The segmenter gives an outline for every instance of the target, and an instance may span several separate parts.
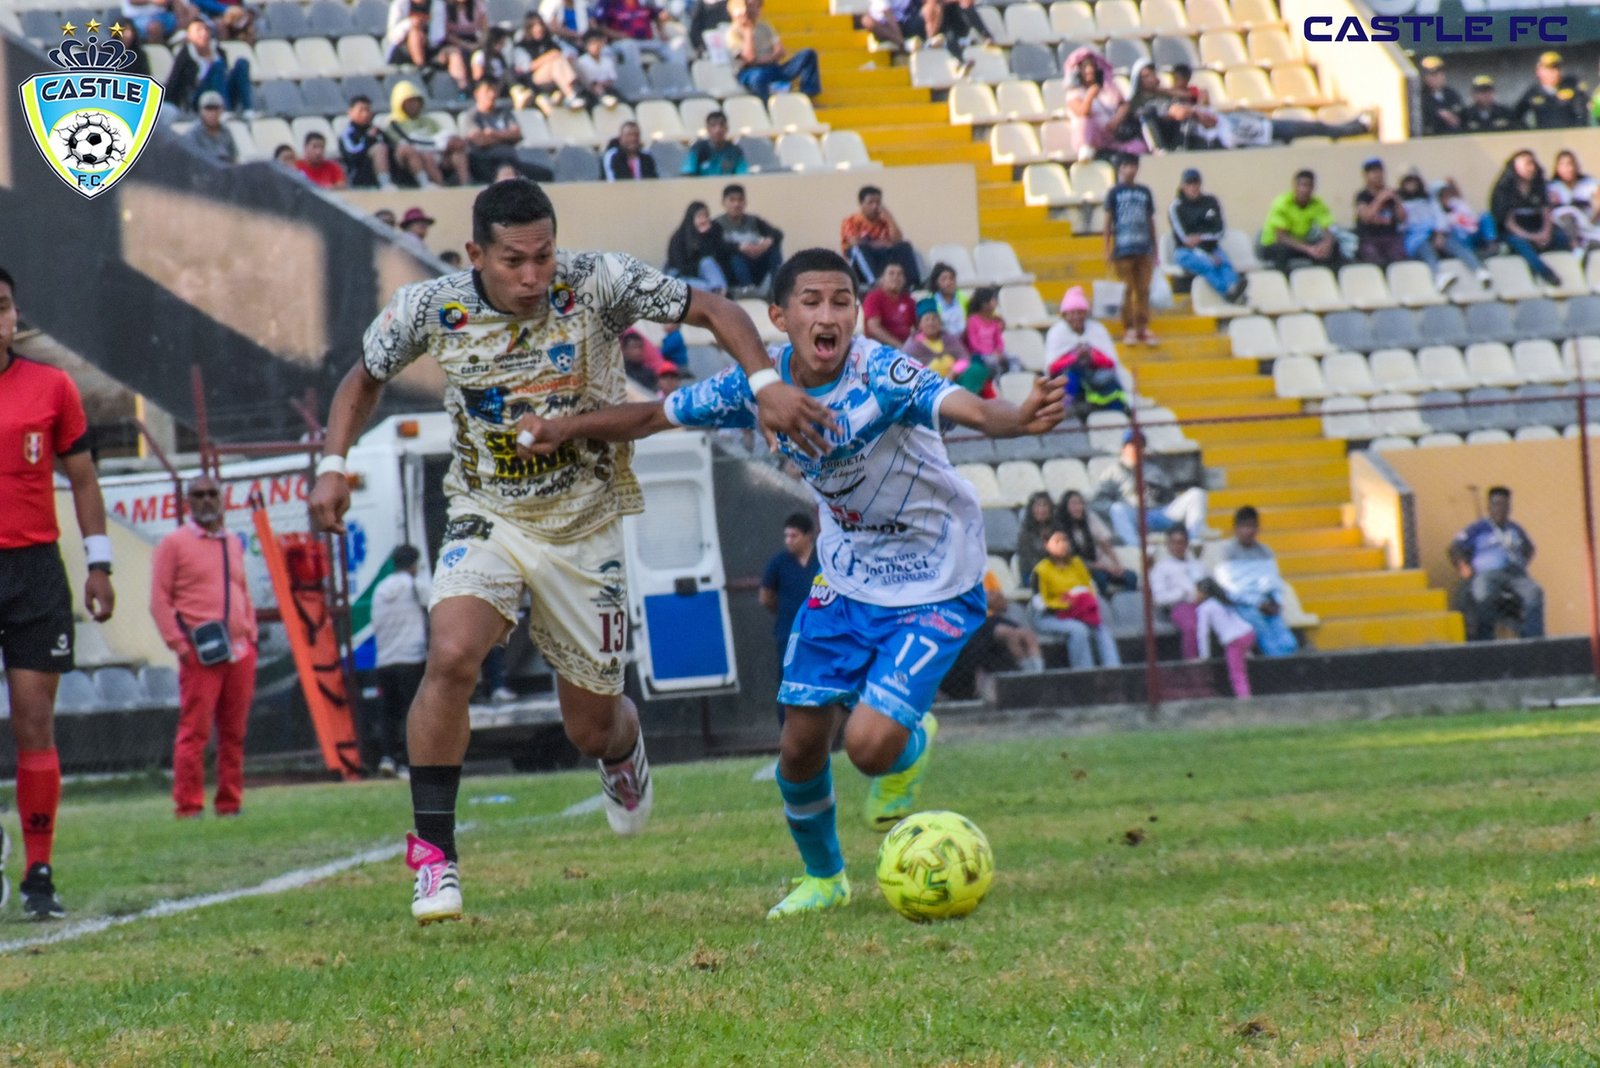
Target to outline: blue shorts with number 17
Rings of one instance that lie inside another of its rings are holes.
[[[940,683],[965,644],[986,617],[987,599],[981,583],[958,597],[926,605],[894,608],[865,604],[837,594],[819,574],[810,597],[798,615],[787,646],[778,701],[793,707],[823,707],[839,703],[849,709],[863,702],[914,730],[933,702]]]

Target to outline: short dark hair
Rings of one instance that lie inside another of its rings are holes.
[[[394,549],[391,557],[393,565],[396,570],[404,570],[413,566],[420,560],[421,554],[417,548],[409,544],[401,544]]]
[[[784,524],[785,529],[792,529],[808,536],[814,532],[814,526],[811,518],[808,514],[801,512],[796,512],[787,517]]]
[[[275,147],[272,154],[274,159],[283,152],[287,151],[293,156],[294,150],[293,146],[287,143],[282,143]],[[308,134],[307,140],[309,141],[311,135]]]
[[[480,248],[493,244],[495,226],[524,225],[548,219],[554,231],[556,224],[555,210],[546,192],[535,182],[522,178],[497,182],[484,189],[474,200],[472,220],[472,239]]]
[[[1233,519],[1233,524],[1237,526],[1243,523],[1254,523],[1259,525],[1259,514],[1255,506],[1245,505],[1236,510]]]
[[[1193,70],[1189,64],[1185,63],[1176,63],[1171,68],[1171,73],[1175,76],[1181,75],[1184,76],[1192,76]]]
[[[1493,498],[1499,496],[1510,498],[1512,494],[1510,488],[1500,485],[1490,487],[1487,493],[1487,498]]]
[[[1315,182],[1315,173],[1309,169],[1301,169],[1294,174],[1293,179],[1296,183],[1303,179]]]
[[[974,289],[968,299],[968,309],[981,308],[987,304],[998,299],[1000,288],[991,286],[981,286]]]
[[[725,112],[719,109],[708,113],[705,118],[705,122],[708,124],[714,120],[719,120],[725,124],[729,121]]]
[[[737,194],[742,196],[746,195],[746,189],[742,184],[732,183],[724,187],[721,193],[721,198],[725,199],[731,195]]]
[[[835,250],[824,248],[809,248],[793,254],[777,271],[773,284],[773,303],[783,306],[792,294],[799,275],[806,272],[834,272],[844,274],[850,281],[852,294],[859,297],[859,290],[856,277],[848,262]]]
[[[1118,169],[1124,166],[1131,166],[1136,169],[1140,166],[1140,161],[1138,155],[1131,153],[1123,153],[1116,159],[1116,165]]]
[[[494,89],[498,96],[499,84],[495,79],[484,77],[475,82],[473,86],[474,93],[479,89],[486,87]]]
[[[947,272],[953,275],[957,274],[954,268],[948,264],[943,262],[936,262],[928,273],[928,283],[931,288],[935,288],[941,275]]]
[[[0,266],[0,284],[9,288],[15,297],[17,289],[13,276],[4,268]]]
[[[350,98],[348,106],[352,107],[358,104],[365,104],[371,107],[372,103],[371,98],[365,94],[358,94]]]
[[[307,133],[303,141],[303,145],[308,145],[314,141],[326,143],[326,139],[325,135],[318,131],[313,130]],[[285,147],[291,147],[286,145],[280,145],[279,150]]]
[[[592,28],[584,33],[583,40],[585,44],[591,40],[598,39],[602,41],[606,41],[606,34],[597,28]]]
[[[871,185],[867,185],[860,188],[858,192],[858,204],[862,202],[870,196],[876,195],[882,197],[882,190],[878,187]]]

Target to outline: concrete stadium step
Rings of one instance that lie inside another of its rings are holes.
[[[919,125],[875,125],[858,125],[854,127],[869,147],[880,146],[886,148],[903,149],[912,148],[941,151],[947,147],[962,147],[965,143],[959,136],[959,132],[948,127],[941,131],[931,132]]]
[[[837,128],[858,129],[862,126],[907,125],[936,121],[943,111],[940,106],[927,104],[897,103],[886,103],[881,105],[869,104],[827,107],[818,111],[819,119]]]
[[[1355,576],[1347,575],[1306,576],[1296,579],[1293,584],[1303,603],[1312,600],[1333,600],[1359,592],[1365,594],[1396,594],[1434,591],[1429,591],[1427,573],[1417,569],[1375,572]],[[1277,545],[1279,536],[1268,531],[1264,533],[1264,541],[1270,545]]]
[[[1236,464],[1260,463],[1265,455],[1270,455],[1274,460],[1291,461],[1322,459],[1344,459],[1346,454],[1344,442],[1317,437],[1300,440],[1277,441],[1268,446],[1257,443],[1214,443],[1204,446],[1204,456],[1208,465],[1229,468]],[[1264,449],[1270,449],[1270,453],[1264,453]]]
[[[1230,465],[1223,469],[1226,488],[1292,485],[1310,482],[1339,483],[1347,486],[1348,464],[1344,458],[1326,458],[1299,460],[1278,459],[1274,453],[1271,461]]]
[[[873,152],[872,157],[886,166],[919,166],[956,163],[980,163],[988,160],[988,150],[984,145],[945,145],[937,149],[897,146]]]
[[[1233,510],[1248,504],[1259,508],[1272,505],[1341,505],[1349,499],[1348,483],[1344,481],[1326,481],[1293,486],[1249,486],[1237,489],[1225,489],[1212,492],[1209,497],[1211,506],[1217,510],[1224,510],[1230,514]]]
[[[1247,443],[1257,449],[1270,449],[1274,443],[1282,440],[1315,438],[1323,441],[1321,421],[1319,417],[1299,416],[1285,419],[1230,423],[1210,423],[1185,428],[1186,435],[1207,447],[1214,443],[1238,444]]]
[[[829,80],[834,88],[846,89],[894,88],[905,86],[907,77],[904,72],[890,68],[877,67],[859,68],[835,70],[829,72]],[[985,145],[985,154],[987,159],[988,152]]]
[[[837,107],[869,106],[880,103],[886,105],[917,105],[928,103],[927,91],[905,86],[883,86],[862,88],[831,85],[825,82],[823,91],[814,102],[820,119],[822,110]]]
[[[1428,589],[1381,592],[1359,592],[1354,589],[1345,596],[1308,598],[1301,590],[1299,581],[1295,581],[1294,586],[1306,611],[1317,615],[1328,621],[1364,617],[1420,614],[1444,612],[1448,610],[1448,596],[1445,591]],[[1352,587],[1358,586],[1361,574],[1346,577]]]
[[[1169,400],[1175,401],[1180,399],[1192,403],[1197,402],[1274,397],[1273,383],[1258,376],[1239,377],[1193,378],[1163,381],[1162,388]],[[1136,381],[1142,384],[1151,381],[1143,372],[1143,367],[1135,370]]]
[[[1162,359],[1145,356],[1152,350],[1137,347],[1122,355],[1122,362],[1136,374],[1141,384],[1153,385],[1158,383],[1164,388],[1182,389],[1189,382],[1200,379],[1214,381],[1259,377],[1253,368],[1231,358],[1203,359]]]
[[[1318,575],[1382,569],[1386,563],[1384,550],[1377,547],[1359,546],[1303,552],[1281,552],[1274,547],[1282,574],[1292,582],[1297,575]]]
[[[1402,616],[1367,616],[1325,621],[1312,633],[1316,648],[1326,650],[1418,645],[1441,643],[1459,643],[1465,640],[1464,625],[1461,615],[1453,612],[1433,612]]]
[[[980,206],[978,214],[981,228],[987,233],[1014,226],[1019,227],[1038,229],[1046,222],[1044,209],[1020,204],[1012,204],[1004,206]]]
[[[1343,520],[1343,505],[1283,505],[1257,505],[1261,518],[1264,541],[1271,546],[1275,533],[1291,530],[1308,530],[1340,526]],[[1232,529],[1233,507],[1225,509],[1213,508],[1207,512],[1209,525],[1216,530],[1226,533]]]
[[[1363,546],[1363,536],[1359,529],[1352,527],[1328,527],[1273,532],[1270,542],[1271,548],[1280,553],[1317,551],[1331,549],[1359,547]]]
[[[1173,397],[1173,403],[1164,405],[1173,409],[1181,419],[1245,419],[1264,416],[1295,416],[1301,413],[1301,402],[1270,397],[1240,401],[1226,400],[1220,401],[1190,400],[1180,397]],[[1263,420],[1260,425],[1272,425],[1275,420]]]

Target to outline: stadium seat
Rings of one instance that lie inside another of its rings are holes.
[[[608,108],[597,107],[591,113],[596,139],[599,143],[606,144],[618,136],[623,125],[637,120],[634,108],[626,102],[619,102],[616,106]]]
[[[1046,330],[1057,318],[1049,313],[1035,288],[1031,285],[1007,285],[1000,288],[998,313],[1009,324]]]
[[[1094,411],[1089,413],[1086,421],[1090,445],[1095,453],[1108,456],[1115,456],[1121,450],[1122,438],[1129,425],[1128,417],[1121,412],[1109,411]]]
[[[1023,173],[1023,185],[1025,202],[1028,206],[1063,207],[1077,204],[1079,200],[1071,189],[1066,167],[1056,162],[1028,164]]]
[[[1452,447],[1464,444],[1464,439],[1460,434],[1448,432],[1434,432],[1419,437],[1416,441],[1417,448]]]
[[[1589,293],[1589,287],[1584,277],[1582,266],[1576,254],[1569,251],[1544,252],[1541,257],[1545,263],[1560,279],[1559,283],[1553,286],[1544,285],[1544,291],[1556,297],[1575,297]]]
[[[1037,85],[1059,75],[1062,69],[1056,62],[1052,51],[1046,45],[1030,42],[1019,42],[1011,47],[1009,60],[1011,73],[1017,78]]]
[[[635,115],[643,137],[650,142],[691,140],[691,134],[684,127],[678,108],[667,100],[647,100],[639,102]]]
[[[1108,612],[1109,624],[1114,634],[1120,637],[1142,636],[1146,632],[1143,595],[1135,591],[1118,590],[1109,599]]]
[[[1092,493],[1087,471],[1082,459],[1057,457],[1046,460],[1041,466],[1041,475],[1047,492],[1057,501],[1067,492],[1073,490],[1088,496]]]
[[[986,463],[994,459],[993,443],[989,438],[979,437],[954,436],[946,439],[946,447],[951,463],[957,466],[975,463]]]
[[[1585,270],[1585,278],[1589,290],[1600,293],[1600,256],[1591,255],[1586,259]]]
[[[1259,359],[1276,357],[1284,353],[1275,325],[1269,317],[1252,315],[1233,319],[1228,324],[1227,330],[1234,357]]]
[[[1000,241],[982,241],[972,250],[976,277],[985,279],[992,285],[1032,284],[1036,276],[1024,270],[1010,244]]]
[[[1042,122],[1051,117],[1043,101],[1038,85],[1034,82],[1011,80],[1000,83],[995,89],[996,108],[1001,118],[1010,122]]]
[[[1043,492],[1045,488],[1039,466],[1032,461],[1003,461],[996,467],[996,477],[1002,496],[1014,500],[1019,505],[1025,504],[1026,500],[1034,493]],[[1029,375],[1028,389],[1031,389],[1031,381],[1033,376]]]
[[[605,143],[597,134],[594,122],[586,111],[557,108],[551,111],[547,118],[549,128],[552,136],[557,143],[576,146],[595,147]],[[598,169],[594,173],[598,175]]]
[[[1368,441],[1379,435],[1368,411],[1366,402],[1359,397],[1335,396],[1324,401],[1321,409],[1324,437],[1336,439]]]
[[[1339,272],[1339,287],[1345,306],[1366,310],[1372,310],[1395,307],[1399,303],[1391,292],[1383,270],[1373,264],[1354,264],[1342,267]]]
[[[304,114],[311,115],[321,118],[343,115],[347,109],[347,96],[338,83],[327,77],[314,77],[303,80],[300,86],[305,108]]]
[[[1247,66],[1251,64],[1244,41],[1238,33],[1230,30],[1218,30],[1201,34],[1199,38],[1199,55],[1201,64],[1214,70],[1221,71]]]
[[[1153,407],[1140,412],[1140,419],[1149,451],[1156,454],[1169,455],[1199,452],[1199,445],[1185,434],[1176,415],[1170,408]]]
[[[1369,399],[1368,406],[1376,430],[1380,436],[1401,436],[1414,437],[1428,433],[1430,428],[1420,417],[1415,396],[1403,393],[1381,393]]]
[[[728,119],[730,133],[735,136],[774,136],[777,132],[766,105],[757,97],[745,94],[723,100],[722,108]]]
[[[144,699],[143,704],[158,707],[176,707],[179,702],[178,678],[176,669],[160,666],[146,666],[139,671],[139,683]]]
[[[1437,389],[1462,389],[1471,387],[1475,380],[1468,371],[1461,350],[1451,345],[1431,345],[1418,350],[1418,374],[1429,387]]]
[[[770,173],[781,172],[785,170],[777,156],[773,142],[767,138],[753,137],[739,138],[737,143],[744,153],[749,170],[753,173]]]
[[[677,104],[683,126],[691,134],[691,140],[705,136],[706,119],[713,112],[722,109],[722,102],[705,97],[692,97]],[[743,93],[742,88],[739,93],[732,94],[736,96]]]
[[[305,101],[296,82],[285,80],[264,82],[256,91],[256,103],[262,113],[287,119],[305,113]]]
[[[1372,335],[1372,347],[1377,348],[1390,348],[1395,347],[1413,349],[1420,347],[1424,342],[1424,333],[1419,333],[1416,314],[1407,308],[1387,308],[1374,311],[1368,320]]]
[[[134,673],[126,667],[104,667],[94,672],[93,680],[98,706],[105,709],[125,710],[141,706],[144,702],[143,692]]]
[[[1498,342],[1480,342],[1468,346],[1465,353],[1467,369],[1475,384],[1482,386],[1504,386],[1515,385],[1521,381],[1510,351],[1505,344]]]
[[[1402,451],[1416,448],[1415,442],[1410,437],[1398,436],[1387,436],[1374,439],[1367,445],[1370,451],[1381,453],[1386,452]]]
[[[1283,28],[1284,24],[1275,0],[1235,0],[1232,6],[1232,16],[1235,24],[1251,29],[1264,28]]]
[[[1388,288],[1396,301],[1406,307],[1413,308],[1444,303],[1446,298],[1442,295],[1435,284],[1432,272],[1427,265],[1419,261],[1405,260],[1392,264],[1387,268]]]
[[[1304,63],[1289,62],[1273,67],[1270,72],[1270,91],[1277,99],[1291,104],[1314,107],[1331,102],[1323,91],[1313,70]]]
[[[1415,357],[1410,350],[1395,348],[1387,348],[1373,351],[1367,359],[1374,383],[1381,391],[1394,392],[1420,393],[1427,388],[1427,383],[1421,377]]]
[[[1475,430],[1506,428],[1516,426],[1517,414],[1512,393],[1504,387],[1481,387],[1467,391],[1465,398],[1469,425]]]
[[[1284,352],[1292,354],[1313,355],[1329,352],[1332,348],[1319,316],[1308,313],[1298,313],[1279,317],[1276,324],[1280,343]]]
[[[308,37],[295,41],[294,49],[298,66],[302,77],[315,76],[334,78],[344,73],[333,45],[326,37]]]
[[[969,46],[963,53],[963,61],[967,65],[966,80],[982,84],[997,85],[1009,79],[1011,74],[1005,53],[1001,49],[991,46]]]
[[[1145,32],[1151,35],[1186,35],[1191,31],[1184,8],[1179,0],[1143,0],[1140,9],[1140,22]]]
[[[353,32],[371,37],[377,40],[384,37],[388,26],[388,6],[384,0],[357,0],[351,10]]]
[[[1544,296],[1523,301],[1514,306],[1512,327],[1518,337],[1524,339],[1558,338],[1566,335],[1562,305]]]
[[[659,173],[663,176],[677,175],[681,173],[684,161],[687,157],[687,148],[679,141],[665,140],[649,145],[649,152],[656,161]]]
[[[1329,393],[1336,396],[1364,396],[1377,393],[1378,389],[1372,377],[1366,358],[1359,353],[1347,352],[1333,352],[1322,359],[1322,370]]]
[[[1457,392],[1440,390],[1424,393],[1418,399],[1419,413],[1427,424],[1435,431],[1460,435],[1467,433],[1472,429],[1472,421],[1463,403],[1463,395]]]
[[[269,3],[262,6],[261,16],[254,25],[257,36],[264,39],[293,39],[310,36],[312,32],[306,17],[305,8],[298,3]]]
[[[670,100],[680,101],[694,95],[699,91],[695,85],[689,67],[681,60],[661,60],[647,68],[648,84],[660,96]]]
[[[1281,398],[1292,399],[1321,399],[1329,395],[1329,389],[1318,360],[1312,356],[1284,355],[1274,361],[1272,369],[1276,395]]]
[[[1310,312],[1321,313],[1342,310],[1351,306],[1342,293],[1333,272],[1325,267],[1312,266],[1296,268],[1291,272],[1289,278],[1291,297],[1301,309]]]
[[[1465,315],[1468,331],[1474,340],[1485,341],[1512,342],[1520,337],[1514,322],[1512,307],[1499,301],[1490,301],[1469,306]]]
[[[1488,428],[1471,431],[1466,437],[1465,443],[1469,445],[1496,444],[1502,444],[1509,443],[1513,440],[1511,436],[1506,430],[1498,428]]]
[[[1249,234],[1242,230],[1230,228],[1224,231],[1221,247],[1237,270],[1244,275],[1262,268],[1257,256],[1255,243]]]
[[[1054,45],[1063,37],[1052,25],[1046,10],[1042,4],[1025,2],[1010,4],[1001,12],[1008,43],[1040,43]]]
[[[1076,42],[1085,42],[1098,38],[1092,8],[1083,0],[1056,0],[1050,5],[1049,14],[1051,27],[1061,40]]]
[[[1105,47],[1105,56],[1119,76],[1128,74],[1136,63],[1150,60],[1149,47],[1139,38],[1123,36],[1108,40]]]
[[[1225,71],[1223,78],[1229,98],[1237,105],[1258,110],[1269,110],[1276,104],[1278,99],[1266,74],[1257,67],[1242,67]]]
[[[1527,263],[1518,255],[1501,255],[1488,258],[1485,265],[1490,272],[1495,293],[1501,300],[1512,301],[1527,299],[1541,295],[1539,284],[1535,282]]]
[[[552,135],[543,112],[531,108],[527,109],[514,110],[512,114],[522,131],[523,137],[522,146],[533,148],[559,148],[559,143]]]
[[[338,0],[313,0],[307,11],[307,22],[312,33],[329,38],[338,38],[355,32],[350,6]]]
[[[961,81],[959,66],[953,56],[945,49],[921,49],[910,56],[910,67],[913,86],[923,89],[947,89]]]
[[[960,83],[951,87],[948,99],[949,120],[952,125],[963,125],[986,126],[1001,121],[1002,117],[999,112],[995,92],[990,86]]]
[[[600,155],[592,149],[583,145],[567,143],[560,146],[555,157],[553,168],[556,182],[575,181],[597,181],[600,177]]]
[[[145,55],[151,71],[151,77],[162,84],[166,83],[170,74],[174,59],[172,51],[167,46],[160,44],[145,44],[140,47]]]
[[[1047,157],[1040,146],[1035,129],[1031,124],[1024,122],[1002,122],[989,127],[988,140],[992,160],[995,164],[1005,166],[1022,166],[1032,163],[1047,161]]]
[[[1562,437],[1566,439],[1576,439],[1583,432],[1579,424],[1573,424],[1563,430]],[[1600,423],[1590,422],[1587,426],[1587,433],[1590,438],[1600,439]]]
[[[860,134],[853,130],[839,130],[829,132],[823,135],[822,144],[824,159],[827,165],[837,170],[855,170],[868,169],[879,166],[870,159],[864,142]]]
[[[1282,315],[1300,310],[1290,293],[1288,283],[1283,273],[1275,270],[1258,270],[1247,273],[1247,301],[1253,310],[1266,315]]]
[[[1207,94],[1213,108],[1225,110],[1235,106],[1230,97],[1222,73],[1202,68],[1195,71],[1192,78],[1192,85]]]
[[[1195,276],[1191,281],[1190,293],[1191,305],[1195,315],[1206,317],[1228,319],[1249,314],[1249,308],[1242,304],[1231,303],[1218,294],[1203,277]]]
[[[1591,335],[1600,334],[1600,296],[1585,295],[1568,300],[1565,305],[1565,315],[1563,325],[1563,335],[1568,336]]]
[[[1281,64],[1302,62],[1302,54],[1299,47],[1283,28],[1263,28],[1250,31],[1246,37],[1250,61],[1259,66],[1270,69]]]
[[[1571,376],[1554,342],[1546,339],[1518,341],[1513,348],[1513,358],[1516,372],[1521,381],[1529,383],[1555,383],[1568,381]]]
[[[1076,159],[1078,152],[1078,142],[1077,135],[1070,122],[1066,120],[1054,119],[1043,123],[1039,128],[1039,134],[1041,150],[1049,159],[1063,161]]]
[[[269,159],[271,149],[281,142],[275,142],[264,150],[252,135],[250,127],[241,121],[230,119],[224,122],[224,126],[234,138],[239,155],[239,162],[251,162]]]
[[[982,507],[986,509],[1003,506],[1000,497],[1000,489],[992,467],[986,464],[962,464],[957,467],[957,473],[973,485]],[[1011,543],[1014,547],[1014,537]]]
[[[1562,426],[1575,422],[1578,416],[1575,396],[1554,385],[1546,383],[1535,383],[1519,387],[1513,392],[1517,402],[1514,408],[1514,424],[1519,427],[1533,425]]]
[[[59,714],[82,714],[93,710],[99,705],[99,698],[89,675],[82,671],[74,670],[61,675],[56,696],[55,711]]]
[[[1554,427],[1545,425],[1527,425],[1517,428],[1512,439],[1517,442],[1530,441],[1561,440],[1561,432]]]
[[[990,503],[983,506],[983,516],[986,546],[989,551],[1004,554],[1014,553],[1020,523],[1015,510],[1016,505],[997,503]],[[980,491],[980,503],[983,498]],[[990,479],[994,478],[991,472]]]
[[[927,259],[930,266],[941,263],[950,267],[956,272],[958,285],[969,287],[975,285],[989,284],[987,280],[981,277],[966,247],[959,244],[939,244],[930,247],[927,251]]]
[[[720,100],[745,93],[745,89],[738,81],[730,65],[726,63],[720,63],[707,59],[698,59],[692,64],[691,79],[693,84],[700,92]]]
[[[1046,370],[1046,353],[1041,335],[1036,330],[1011,328],[1004,332],[1004,344],[1007,355],[1016,359],[1024,369],[1035,372]]]
[[[297,146],[303,146],[307,136],[313,133],[321,134],[326,142],[330,147],[334,145],[334,138],[331,127],[327,119],[319,115],[312,116],[302,116],[291,121],[290,126],[293,137],[293,144]]]
[[[1570,378],[1575,380],[1581,378],[1587,383],[1593,384],[1600,380],[1600,337],[1592,336],[1585,336],[1570,339],[1563,343],[1562,350],[1563,359]]]
[[[1194,32],[1203,34],[1210,31],[1231,29],[1235,24],[1226,0],[1185,0],[1186,15],[1190,26]]]
[[[1331,313],[1324,317],[1324,327],[1331,343],[1338,348],[1361,352],[1366,352],[1378,347],[1373,340],[1369,318],[1364,312],[1351,310]]]
[[[775,93],[769,98],[767,106],[770,113],[771,127],[778,132],[801,132],[819,135],[826,134],[832,127],[818,121],[814,108],[810,99],[802,93],[795,92]]]
[[[816,139],[809,134],[783,134],[777,140],[776,146],[778,157],[787,169],[799,172],[831,169],[825,160]]]
[[[1420,313],[1420,321],[1413,326],[1415,344],[1407,345],[1398,341],[1392,343],[1405,347],[1419,347],[1423,344],[1463,346],[1474,340],[1462,309],[1453,305],[1438,305],[1423,308]]]
[[[1109,164],[1102,160],[1075,161],[1070,167],[1070,177],[1073,190],[1080,200],[1086,203],[1103,203],[1106,194],[1115,183],[1115,175]]]
[[[1193,70],[1201,65],[1199,54],[1194,42],[1189,36],[1157,36],[1152,43],[1152,58],[1157,68],[1168,69],[1178,64],[1185,64]]]

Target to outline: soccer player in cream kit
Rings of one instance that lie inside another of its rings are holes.
[[[462,905],[455,839],[455,801],[470,730],[468,702],[487,652],[509,636],[525,587],[532,595],[529,635],[558,675],[558,697],[567,734],[579,751],[598,761],[608,823],[619,834],[638,833],[648,819],[654,795],[636,708],[622,693],[627,635],[626,580],[620,518],[642,510],[642,494],[629,466],[631,445],[576,441],[536,456],[518,446],[518,418],[605,410],[627,399],[619,336],[639,319],[701,325],[752,374],[770,365],[753,324],[738,305],[670,278],[628,255],[558,249],[554,207],[537,184],[516,178],[491,185],[474,200],[470,269],[401,288],[364,335],[362,359],[347,373],[332,401],[324,449],[310,503],[316,529],[339,531],[350,500],[343,457],[369,419],[384,384],[422,355],[434,356],[446,375],[445,408],[453,423],[453,461],[445,480],[449,516],[430,599],[430,636],[425,674],[407,723],[415,833],[408,836],[407,863],[416,872],[411,914],[421,923],[460,918]],[[792,387],[774,382],[761,392],[760,417],[767,432],[795,435],[813,452],[823,451],[822,429],[832,421],[821,404]]]
[[[758,373],[738,366],[679,390],[660,402],[629,404],[563,418],[524,417],[520,424],[534,439],[518,451],[531,459],[598,442],[625,442],[673,427],[752,427],[757,419],[755,394],[776,379],[802,387],[831,411],[836,428],[825,431],[827,447],[819,459],[780,437],[779,446],[796,462],[821,509],[820,574],[789,638],[779,699],[786,706],[777,779],[787,821],[807,873],[769,913],[770,918],[843,906],[851,898],[838,839],[829,749],[840,716],[849,714],[844,745],[853,764],[873,778],[866,814],[870,825],[883,832],[914,811],[937,722],[927,714],[944,674],[987,612],[982,580],[987,561],[981,509],[974,490],[951,466],[940,435],[941,424],[955,423],[998,438],[1043,433],[1064,418],[1063,381],[1039,379],[1022,405],[977,397],[888,346],[853,336],[859,294],[847,261],[829,249],[807,249],[788,260],[775,276],[772,320],[790,339]]]

